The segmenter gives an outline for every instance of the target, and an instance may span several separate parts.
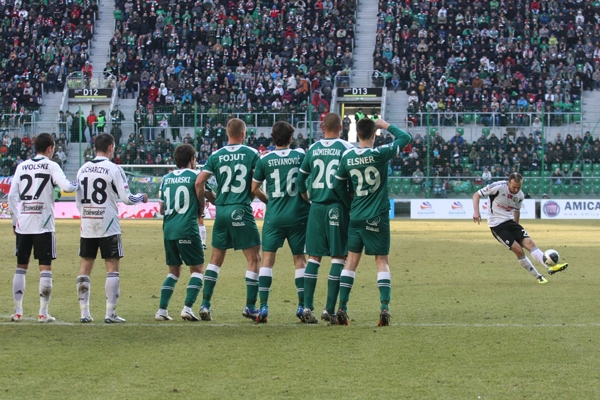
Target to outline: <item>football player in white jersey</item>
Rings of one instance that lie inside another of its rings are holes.
[[[123,254],[117,199],[129,205],[142,202],[146,203],[148,199],[147,194],[141,193],[134,195],[130,193],[126,177],[122,168],[109,160],[114,157],[115,144],[113,136],[106,133],[97,136],[94,143],[97,154],[96,158],[84,164],[79,170],[77,175],[78,189],[76,193],[76,201],[81,217],[81,233],[79,255],[81,259],[79,274],[77,278],[77,287],[81,312],[81,323],[88,323],[93,321],[89,309],[90,287],[90,276],[99,248],[106,265],[107,275],[105,288],[106,292],[106,306],[105,323],[118,323],[126,321],[122,318],[116,315],[117,301],[120,293],[119,276],[119,261]]]
[[[494,237],[516,255],[521,266],[537,279],[538,283],[543,284],[548,282],[544,276],[539,273],[526,255],[523,249],[527,249],[533,258],[546,267],[550,275],[562,271],[568,267],[567,263],[555,265],[551,267],[546,265],[544,252],[540,250],[524,228],[519,223],[521,206],[525,196],[521,190],[523,178],[520,174],[515,172],[510,174],[507,181],[494,182],[478,191],[472,196],[474,209],[473,220],[478,224],[482,221],[479,209],[480,197],[489,196],[488,224]]]
[[[28,269],[32,248],[35,259],[39,260],[40,276],[39,290],[40,296],[40,309],[38,315],[38,322],[52,322],[56,320],[48,312],[48,305],[50,301],[52,289],[52,275],[51,266],[52,260],[56,258],[54,210],[54,199],[56,186],[66,192],[74,192],[77,188],[76,184],[69,182],[58,164],[52,161],[55,145],[52,135],[46,133],[42,133],[36,137],[34,144],[38,155],[31,159],[23,162],[17,168],[11,183],[8,200],[12,216],[13,227],[16,237],[16,246],[17,266],[13,281],[13,293],[15,305],[15,311],[10,320],[16,322],[21,321],[23,314],[22,301],[26,284],[26,273]]]

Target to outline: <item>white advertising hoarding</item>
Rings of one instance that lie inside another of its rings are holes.
[[[600,200],[596,199],[554,199],[550,200],[542,200],[541,205],[541,219],[600,219]]]
[[[471,199],[411,199],[411,219],[472,219],[473,215],[473,204]],[[535,200],[531,199],[525,199],[522,204],[520,216],[521,219],[535,219]],[[489,207],[489,200],[483,197],[480,201],[480,212],[482,219],[486,219]]]

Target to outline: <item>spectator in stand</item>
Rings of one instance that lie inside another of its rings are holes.
[[[98,122],[98,118],[92,108],[90,111],[86,121],[87,122],[87,126],[89,130],[90,138],[94,137],[96,133],[96,123]]]

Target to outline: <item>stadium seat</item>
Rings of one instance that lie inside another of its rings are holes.
[[[469,157],[467,156],[463,156],[461,159],[461,163],[463,166],[469,163]]]
[[[534,177],[539,177],[541,176],[540,171],[531,171],[531,176]]]
[[[551,186],[551,190],[554,195],[559,195],[557,194],[561,193],[561,185],[556,185],[556,184]]]
[[[530,189],[530,193],[533,195],[538,195],[540,192],[540,185],[531,185]]]
[[[436,128],[430,127],[428,131],[429,135],[431,136],[435,136],[438,131],[438,129]]]
[[[482,128],[482,134],[486,137],[490,135],[491,131],[491,129],[486,127],[487,128]]]
[[[593,186],[600,186],[600,178],[594,177],[596,178],[592,178],[592,182]]]
[[[529,179],[531,180],[531,184],[534,185],[540,185],[541,183],[541,178],[537,177]]]
[[[584,194],[588,195],[592,193],[592,185],[585,185],[584,184],[583,189]]]
[[[594,176],[600,176],[600,165],[599,163],[595,163],[592,168]]]
[[[596,194],[600,194],[600,185],[597,185],[593,186],[593,192]]]
[[[400,184],[393,184],[392,186],[392,190],[394,194],[398,195],[401,194],[402,190],[402,188]]]
[[[466,125],[471,123],[473,119],[473,115],[471,114],[466,114],[464,115],[463,116],[463,124],[465,124]]]
[[[552,172],[554,172],[557,168],[560,169],[561,167],[562,166],[558,163],[553,163],[552,166]]]
[[[572,189],[571,185],[569,184],[563,184],[562,187],[562,193],[566,195],[570,194]]]
[[[544,170],[546,171],[542,171],[542,176],[547,178],[551,177],[551,176],[553,172],[554,171]]]
[[[583,171],[586,172],[586,171],[588,172],[592,172],[592,164],[586,163],[587,164],[583,164]]]
[[[401,175],[401,171],[396,171],[398,170],[394,171],[393,172],[393,176],[396,177],[401,177],[402,173]]]
[[[409,195],[411,190],[411,184],[409,183],[406,183],[402,184],[402,193],[405,195]]]
[[[464,128],[457,128],[456,130],[457,134],[458,132],[460,136],[463,136],[464,134]]]
[[[571,185],[571,193],[575,195],[577,195],[581,194],[582,190],[583,189],[581,184],[576,184],[578,185]]]
[[[567,163],[564,163],[562,166],[563,171],[566,167],[570,172],[571,168],[571,164]]]
[[[420,184],[413,184],[412,187],[412,192],[417,195],[421,193],[422,191],[422,185]]]
[[[590,170],[586,171],[583,171],[583,174],[584,178],[590,178],[594,175],[592,175],[592,171]]]
[[[530,177],[531,175],[531,171],[527,170],[523,171],[522,175],[525,177]]]

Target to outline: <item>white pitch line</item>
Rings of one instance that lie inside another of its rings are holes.
[[[285,324],[286,323],[277,323],[259,324],[249,321],[245,323],[240,323],[196,322],[160,322],[150,323],[128,322],[116,324],[106,324],[101,320],[94,323],[80,323],[57,321],[50,323],[38,323],[36,318],[24,317],[22,322],[17,323],[8,321],[0,322],[0,326],[9,325],[17,326],[20,325],[49,325],[72,326],[106,327],[114,325],[142,327],[181,327],[185,326],[194,327],[198,326],[209,327],[254,327],[258,328],[263,326],[286,327],[294,328],[307,326],[307,328],[321,326],[329,326],[325,323],[310,325],[302,324],[298,322]],[[477,323],[473,324],[451,323],[393,323],[389,326],[396,327],[421,328],[451,328],[455,327],[466,328],[559,328],[564,327],[589,328],[600,327],[600,323],[562,324],[485,324]],[[375,324],[367,323],[353,323],[349,326],[379,328]],[[10,316],[0,315],[0,319],[10,319]]]

